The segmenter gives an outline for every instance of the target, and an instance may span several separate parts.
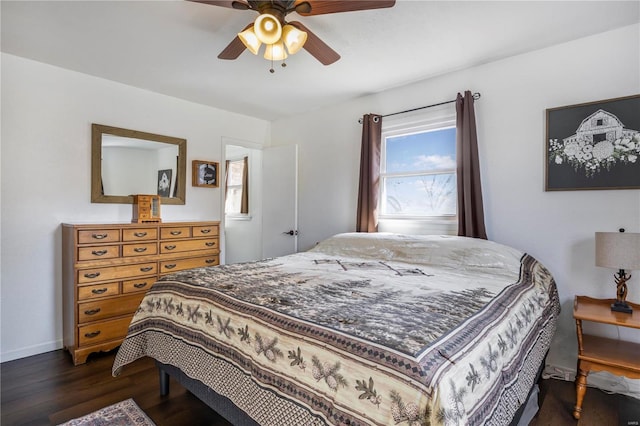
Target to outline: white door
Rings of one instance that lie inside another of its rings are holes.
[[[267,258],[286,255],[297,252],[298,234],[297,227],[298,223],[297,174],[298,149],[296,145],[277,147],[263,149],[263,180],[262,184],[263,192],[263,257]]]

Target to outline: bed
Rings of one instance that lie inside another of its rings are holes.
[[[254,262],[193,269],[164,276],[145,294],[113,363],[113,373],[116,377],[126,365],[145,355],[156,359],[165,385],[167,372],[192,388],[199,396],[234,424],[287,425],[435,425],[442,424],[505,425],[514,421],[535,384],[555,330],[560,308],[555,282],[547,269],[532,256],[492,241],[452,236],[417,236],[382,233],[346,233],[333,236],[306,252]]]

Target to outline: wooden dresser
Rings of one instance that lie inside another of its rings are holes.
[[[219,221],[204,222],[185,222],[142,224],[62,224],[63,324],[64,347],[71,353],[75,365],[85,363],[89,353],[110,350],[118,346],[124,338],[133,315],[146,292],[161,275],[185,269],[219,264]]]

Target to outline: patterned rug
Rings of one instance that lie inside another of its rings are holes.
[[[72,420],[61,425],[60,426],[144,426],[156,426],[153,422],[138,406],[131,398],[101,409],[82,417]]]

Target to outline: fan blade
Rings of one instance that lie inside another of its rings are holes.
[[[237,35],[226,47],[218,56],[219,59],[232,60],[237,59],[240,55],[247,48]],[[251,23],[245,27],[242,31],[246,30],[254,25],[254,23]]]
[[[320,62],[324,65],[329,65],[340,59],[340,55],[326,44],[316,35],[300,22],[294,21],[288,23],[290,24],[298,29],[307,33],[307,39],[303,47],[306,50]]]
[[[231,1],[227,0],[186,0],[188,1],[200,3],[217,6],[237,9],[240,10],[246,10],[251,8],[251,5],[245,0],[235,0]]]
[[[343,1],[329,0],[296,0],[295,5],[296,10],[300,15],[307,16],[345,12],[385,8],[389,8],[395,6],[395,0],[347,0]],[[305,3],[309,3],[311,10],[307,11],[307,7],[302,5]]]

